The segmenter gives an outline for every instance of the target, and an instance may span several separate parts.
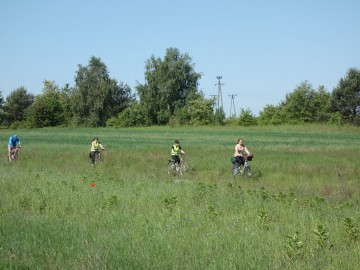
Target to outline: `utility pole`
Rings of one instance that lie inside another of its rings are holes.
[[[219,81],[222,79],[222,76],[217,76],[218,82],[218,83],[214,85],[218,85],[218,109],[220,112],[220,107],[223,111],[223,103],[221,89],[221,85],[225,85]]]
[[[236,117],[235,105],[234,101],[234,97],[238,96],[236,95],[238,94],[232,94],[228,96],[231,97],[231,101],[230,112],[230,117]],[[234,111],[233,115],[232,113],[232,107]]]

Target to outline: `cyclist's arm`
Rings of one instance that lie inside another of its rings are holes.
[[[106,150],[105,149],[102,145],[103,144],[99,144],[99,145],[102,150]]]

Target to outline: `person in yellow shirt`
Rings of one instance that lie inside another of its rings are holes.
[[[91,149],[89,155],[89,156],[91,160],[91,164],[96,164],[95,159],[95,154],[101,150],[105,150],[105,149],[100,142],[98,137],[94,137],[91,144]]]
[[[179,167],[180,165],[180,155],[184,155],[185,153],[182,149],[179,141],[177,140],[175,140],[175,144],[172,146],[171,153],[172,160],[176,163],[174,164],[178,164]]]

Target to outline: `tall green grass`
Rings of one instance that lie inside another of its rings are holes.
[[[286,127],[220,128],[175,128],[161,127],[126,129],[48,129],[16,131],[23,143],[19,159],[14,163],[6,161],[6,143],[2,146],[3,158],[0,162],[0,268],[5,269],[358,269],[360,265],[359,217],[359,171],[360,129],[348,127],[310,126],[284,126]],[[243,137],[249,149],[255,156],[252,164],[256,178],[249,180],[232,177],[230,160],[237,137]],[[180,177],[166,174],[171,144],[179,138],[186,153],[187,172]],[[91,167],[88,158],[91,139],[97,135],[107,150],[101,163]],[[10,134],[2,131],[0,138],[4,143]]]

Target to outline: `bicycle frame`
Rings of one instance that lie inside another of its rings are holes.
[[[10,152],[10,156],[11,155],[9,158],[10,162],[12,160],[14,160],[18,158],[18,152],[21,147],[17,146],[14,147],[13,146]]]

